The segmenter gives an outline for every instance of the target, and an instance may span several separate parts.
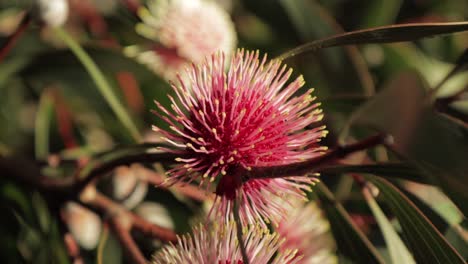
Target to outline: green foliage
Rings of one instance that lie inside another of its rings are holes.
[[[342,263],[397,263],[406,259],[406,263],[465,263],[468,258],[467,224],[468,202],[468,81],[467,64],[468,22],[454,22],[468,20],[467,4],[457,0],[439,1],[379,1],[245,0],[235,2],[231,15],[238,31],[239,46],[267,52],[294,68],[296,74],[303,74],[308,88],[314,86],[325,113],[324,123],[330,132],[323,144],[331,147],[355,141],[377,132],[392,136],[383,146],[355,155],[339,163],[319,168],[322,182],[313,191],[330,224],[337,249],[336,253]],[[106,15],[95,13],[105,24],[105,36],[96,33],[85,18],[76,13],[68,26],[52,33],[34,21],[0,62],[0,156],[15,155],[27,157],[42,169],[42,174],[59,178],[69,176],[86,181],[90,174],[111,173],[117,160],[131,160],[126,165],[138,162],[161,175],[172,167],[163,160],[133,160],[141,155],[154,152],[158,144],[132,145],[146,135],[152,124],[163,126],[168,125],[149,111],[155,108],[154,100],[169,107],[170,84],[147,67],[124,54],[122,46],[137,44],[152,48],[155,44],[137,35],[133,29],[138,20],[123,3]],[[5,216],[0,219],[0,258],[8,263],[70,263],[63,241],[64,226],[56,203],[58,198],[7,176],[0,178],[1,209]],[[203,205],[180,195],[174,189],[160,190],[150,185],[144,200],[161,203],[167,208],[178,233],[186,233],[202,213]],[[117,237],[105,226],[97,249],[81,250],[86,263],[125,263],[125,253]],[[29,1],[0,1],[0,50],[4,48],[9,34],[5,20],[20,16],[19,10],[32,7]],[[147,258],[161,246],[161,242],[145,238],[137,232],[132,232]],[[120,73],[129,73],[137,85],[135,90],[127,91],[117,79]],[[361,176],[370,189],[376,188],[376,196],[362,195],[362,186],[357,187],[353,179]],[[429,186],[439,189],[444,203],[434,197],[423,197]],[[61,121],[57,100],[61,102],[71,116]],[[407,183],[422,183],[422,193]],[[372,220],[361,222],[355,216]],[[404,24],[424,21],[424,24]]]

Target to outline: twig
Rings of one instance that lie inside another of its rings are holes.
[[[117,237],[131,261],[131,263],[142,264],[146,264],[147,261],[140,250],[131,236],[129,232],[129,228],[124,226],[119,218],[120,217],[112,217],[109,221],[111,227],[114,233]]]
[[[143,181],[145,181],[151,184],[153,184],[159,187],[164,188],[172,189],[182,194],[187,197],[191,198],[198,201],[204,201],[208,199],[214,195],[209,194],[202,190],[198,187],[193,185],[187,184],[175,184],[169,188],[163,185],[165,179],[162,175],[151,170],[140,166],[137,167],[139,178]]]
[[[143,163],[166,162],[174,162],[176,157],[181,156],[169,153],[138,153],[136,154],[131,154],[119,157],[103,163],[94,165],[94,167],[87,172],[85,172],[86,175],[79,180],[73,183],[75,189],[80,190],[87,186],[91,182],[97,178],[111,171],[115,168],[122,165],[129,165],[133,163]]]
[[[71,199],[78,194],[91,182],[111,171],[116,167],[123,165],[129,165],[133,163],[173,162],[177,155],[169,153],[141,153],[125,155],[110,160],[106,162],[92,164],[78,180],[74,175],[63,178],[51,178],[42,176],[40,167],[32,161],[20,157],[10,156],[11,157],[0,156],[0,169],[2,172],[2,176],[10,178],[12,180],[46,193],[53,193],[58,196],[64,196]]]
[[[80,253],[79,245],[78,245],[76,241],[71,234],[71,233],[66,232],[68,233],[65,233],[63,238],[66,249],[69,256],[72,261],[73,264],[84,264],[84,261]]]
[[[99,211],[105,214],[113,216],[116,215],[120,215],[125,217],[129,219],[131,224],[131,228],[132,228],[154,238],[169,242],[169,241],[174,242],[177,240],[177,236],[172,230],[162,227],[156,225],[129,211],[124,207],[105,196],[96,191],[95,186],[88,186],[83,192],[80,197],[81,202],[86,205],[91,206],[95,208]]]
[[[247,179],[256,178],[274,178],[290,176],[303,175],[307,174],[312,170],[317,171],[327,165],[339,159],[345,158],[349,154],[370,148],[383,143],[389,140],[388,136],[382,134],[378,134],[352,144],[336,147],[330,151],[318,157],[307,160],[303,162],[300,162],[287,165],[264,167],[254,167],[250,170],[245,170],[244,176],[246,174]]]
[[[8,38],[0,48],[0,62],[2,62],[14,45],[25,31],[31,22],[31,15],[28,13],[26,13],[14,33],[8,37]]]
[[[58,199],[58,196],[71,196],[70,189],[66,187],[72,186],[74,179],[72,178],[65,178],[61,179],[57,178],[51,178],[42,176],[40,172],[40,168],[30,161],[19,157],[6,157],[0,156],[0,169],[2,176],[10,179],[26,186],[36,189],[45,193],[53,193]]]

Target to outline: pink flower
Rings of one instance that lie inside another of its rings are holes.
[[[304,205],[303,201],[292,198],[287,200],[294,205],[294,209],[289,212],[287,218],[279,219],[275,231],[285,240],[278,250],[287,252],[292,249],[296,249],[303,258],[297,263],[304,264],[330,264],[337,263],[337,258],[333,253],[335,245],[332,237],[329,231],[329,224],[323,216],[322,212],[315,202],[310,202]]]
[[[169,80],[174,78],[177,72],[182,71],[185,66],[192,62],[197,63],[201,62],[205,57],[210,55],[219,50],[229,54],[233,51],[236,45],[237,39],[233,24],[227,12],[219,6],[215,1],[203,0],[150,0],[148,3],[148,9],[142,8],[139,13],[140,17],[143,22],[137,26],[137,32],[157,43],[148,49],[141,50],[141,48],[133,46],[126,49],[126,53],[137,58],[141,62],[148,65],[157,73]]]
[[[153,258],[153,263],[162,264],[194,263],[205,264],[242,264],[243,262],[236,231],[235,223],[231,222],[226,225],[215,225],[209,230],[203,227],[196,228],[192,236],[188,235],[179,237],[176,245],[170,244],[159,251]],[[248,259],[252,263],[291,264],[297,263],[302,258],[293,250],[289,250],[282,252],[277,252],[283,240],[276,234],[271,234],[265,229],[251,227],[243,232],[243,238]]]
[[[270,198],[288,195],[305,198],[304,190],[308,190],[316,179],[312,177],[302,176],[271,179],[245,179],[239,172],[239,168],[250,170],[252,166],[266,166],[285,165],[321,155],[324,149],[317,144],[326,133],[323,126],[304,129],[322,119],[322,111],[318,109],[319,103],[312,103],[316,98],[311,96],[313,88],[299,96],[294,96],[304,84],[302,75],[288,83],[292,71],[278,61],[267,62],[266,55],[260,62],[258,52],[237,51],[225,73],[225,56],[221,53],[214,55],[199,66],[194,65],[187,72],[188,81],[179,78],[180,86],[172,86],[178,98],[170,97],[172,112],[156,102],[160,112],[154,112],[169,124],[170,132],[156,127],[152,129],[163,134],[163,139],[177,148],[167,150],[181,155],[175,160],[182,163],[169,172],[168,184],[195,181],[209,188],[212,182],[216,182],[216,192],[217,196],[214,213],[222,217],[227,217],[232,210],[234,198],[241,196],[240,215],[242,221],[252,223],[259,218],[268,221],[272,214],[284,214],[288,208]]]

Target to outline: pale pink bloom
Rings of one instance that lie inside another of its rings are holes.
[[[288,251],[295,248],[303,258],[297,263],[304,264],[330,264],[337,263],[337,258],[334,254],[335,244],[330,232],[330,227],[328,221],[323,217],[322,212],[315,202],[304,203],[304,201],[293,198],[286,201],[294,205],[294,209],[289,212],[287,217],[280,219],[276,225],[275,230],[285,241],[280,247],[280,251]]]
[[[244,263],[242,257],[235,225],[232,221],[225,225],[213,225],[210,230],[205,226],[195,228],[192,235],[186,235],[179,237],[176,245],[170,244],[159,251],[153,258],[153,263],[158,264],[184,264],[188,263],[207,264],[240,264]],[[268,263],[275,264],[294,264],[299,262],[301,257],[297,255],[295,250],[290,250],[279,252],[278,249],[281,245],[282,241],[280,237],[276,234],[271,234],[268,230],[251,226],[250,228],[243,230],[243,240],[245,244],[246,253],[250,263],[254,264],[264,264]]]
[[[205,57],[210,55],[217,51],[222,51],[229,55],[235,48],[237,39],[233,23],[230,18],[228,13],[218,5],[215,1],[205,0],[152,0],[148,1],[148,9],[144,8],[140,10],[139,15],[143,22],[137,26],[137,32],[146,37],[156,42],[150,49],[139,49],[135,47],[131,47],[127,50],[127,54],[135,56],[140,61],[148,65],[157,73],[168,79],[174,78],[176,73],[181,71],[192,62],[197,63],[201,62]]]
[[[156,101],[160,112],[154,112],[169,124],[170,132],[154,127],[155,131],[160,132],[165,140],[177,148],[166,150],[181,155],[175,160],[181,163],[169,172],[168,183],[185,182],[196,182],[209,188],[212,182],[216,182],[216,199],[213,212],[222,217],[228,217],[232,210],[234,199],[240,196],[240,216],[242,221],[252,223],[262,219],[267,220],[272,215],[285,215],[288,207],[270,198],[288,195],[305,198],[304,190],[308,190],[316,178],[299,175],[295,177],[269,179],[246,179],[239,172],[239,168],[249,170],[254,166],[266,166],[285,165],[322,155],[324,148],[317,144],[326,133],[323,126],[313,127],[323,116],[318,103],[312,103],[316,98],[311,96],[312,88],[301,95],[295,96],[304,83],[302,75],[288,83],[292,71],[276,60],[267,63],[266,55],[260,61],[258,52],[237,51],[226,72],[224,55],[219,53],[208,58],[204,63],[197,66],[193,65],[187,72],[188,81],[179,77],[180,86],[172,85],[178,98],[171,98],[171,112]]]

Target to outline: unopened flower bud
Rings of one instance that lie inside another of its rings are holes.
[[[72,202],[68,202],[65,206],[63,212],[63,216],[66,223],[70,232],[79,245],[83,248],[88,250],[93,249],[97,246],[100,236],[102,223],[98,215],[82,206],[76,203]]]
[[[42,21],[49,26],[54,27],[58,27],[64,24],[68,17],[69,9],[68,0],[37,0],[37,4],[38,8],[39,16]]]

